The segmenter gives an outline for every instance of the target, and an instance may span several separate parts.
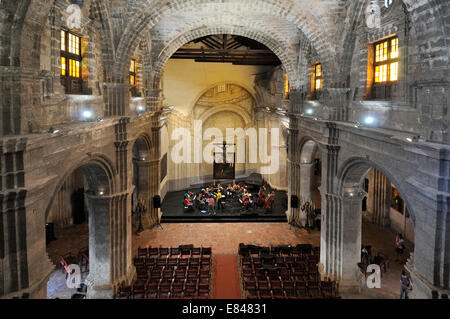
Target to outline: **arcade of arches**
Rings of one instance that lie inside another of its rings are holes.
[[[8,0],[0,2],[0,298],[52,298],[65,295],[58,291],[65,279],[60,267],[60,257],[72,253],[89,260],[83,276],[89,298],[113,298],[121,284],[131,284],[137,276],[133,260],[139,246],[207,245],[200,239],[210,235],[214,254],[237,254],[239,242],[267,245],[311,243],[320,247],[319,275],[338,282],[341,297],[398,298],[400,272],[405,269],[414,284],[412,298],[448,298],[450,281],[450,196],[449,73],[450,5],[447,1],[399,0],[332,0],[320,1],[298,0],[163,0],[76,0]],[[184,192],[215,183],[215,164],[206,159],[223,148],[229,151],[232,147],[245,156],[233,166],[234,176],[222,184],[260,179],[276,193],[277,221],[260,223],[268,214],[255,215],[255,221],[218,223],[225,213],[207,217],[211,224],[183,223],[165,223],[165,213],[157,203],[158,197],[164,203],[181,194],[172,207],[182,207]],[[379,256],[389,256],[392,264],[384,278],[386,286],[376,293],[365,288],[365,271],[361,251],[369,245]],[[400,262],[395,261],[395,234],[402,233],[407,247]],[[303,207],[306,201],[312,204],[317,217],[312,220]],[[138,203],[146,208],[141,214],[135,214]],[[227,135],[228,128],[244,134]]]

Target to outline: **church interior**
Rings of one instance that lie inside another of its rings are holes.
[[[450,292],[450,87],[450,1],[431,0],[0,0],[0,299],[447,299]]]

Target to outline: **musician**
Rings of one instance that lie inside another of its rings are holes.
[[[275,193],[273,192],[271,192],[265,202],[264,207],[265,212],[267,213],[271,211],[272,211],[272,207],[275,195]]]
[[[264,186],[262,186],[259,191],[258,194],[258,201],[257,203],[259,207],[263,207],[265,203],[265,190]]]
[[[219,187],[217,194],[216,192],[216,198],[218,206],[218,210],[222,210],[224,209],[224,205],[222,197],[222,194]]]
[[[234,193],[234,190],[232,186],[231,185],[230,183],[227,187],[226,196],[229,197],[233,197]]]

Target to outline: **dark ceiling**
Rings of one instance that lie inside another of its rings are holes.
[[[230,35],[211,35],[194,40],[179,49],[171,58],[174,59],[192,59],[198,62],[206,62],[231,63],[235,65],[279,65],[282,63],[275,54],[264,45],[251,39],[245,37]]]

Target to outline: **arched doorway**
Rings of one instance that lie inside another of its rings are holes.
[[[397,256],[395,252],[395,242],[397,233],[401,233],[404,238],[403,228],[399,229],[395,224],[399,208],[405,214],[407,207],[407,194],[402,193],[401,184],[394,180],[389,171],[365,159],[355,159],[347,162],[340,171],[338,186],[338,195],[335,199],[335,214],[326,217],[332,219],[340,226],[329,227],[329,232],[335,232],[335,238],[330,242],[330,235],[324,235],[322,241],[328,244],[327,254],[321,257],[327,273],[331,273],[340,279],[344,293],[355,294],[363,293],[369,296],[377,296],[378,291],[383,294],[378,297],[398,298],[398,282],[399,278],[410,252],[414,250],[413,241],[406,240],[404,244],[406,248],[402,255]],[[381,289],[372,290],[366,284],[367,266],[371,264],[378,264],[381,269]],[[396,194],[392,198],[392,193]],[[363,202],[367,196],[367,201]],[[333,261],[330,257],[334,257]]]
[[[64,177],[57,186],[48,206],[46,213],[46,219],[54,207],[60,204],[57,200],[61,193],[61,189],[75,176],[79,178],[76,184],[84,184],[84,201],[87,208],[88,222],[86,229],[81,230],[85,239],[77,242],[64,241],[58,245],[57,241],[50,243],[57,246],[47,250],[49,254],[55,254],[62,255],[70,253],[74,258],[66,261],[68,266],[76,264],[85,270],[81,277],[87,287],[87,298],[112,298],[119,282],[126,279],[131,258],[127,252],[127,246],[129,232],[126,213],[127,209],[126,201],[127,195],[114,196],[115,185],[114,180],[115,172],[107,159],[99,158],[86,160],[68,173]],[[76,288],[68,287],[63,266],[56,270],[64,274],[62,280],[55,284],[60,286],[50,292],[57,297],[56,290],[69,288],[62,296],[68,298],[68,294],[76,292]],[[86,265],[80,264],[79,253],[83,249]],[[66,197],[65,207],[70,205],[70,198]],[[53,261],[56,257],[49,256]],[[72,236],[78,236],[76,232]]]
[[[145,136],[140,136],[135,142],[132,149],[133,159],[133,183],[134,187],[133,191],[132,200],[133,216],[133,222],[132,226],[133,232],[141,232],[144,228],[148,228],[152,223],[149,212],[151,206],[150,199],[150,179],[149,170],[151,165],[150,156],[150,144],[148,140]],[[139,200],[144,205],[145,211],[144,215],[136,212],[136,207]]]

